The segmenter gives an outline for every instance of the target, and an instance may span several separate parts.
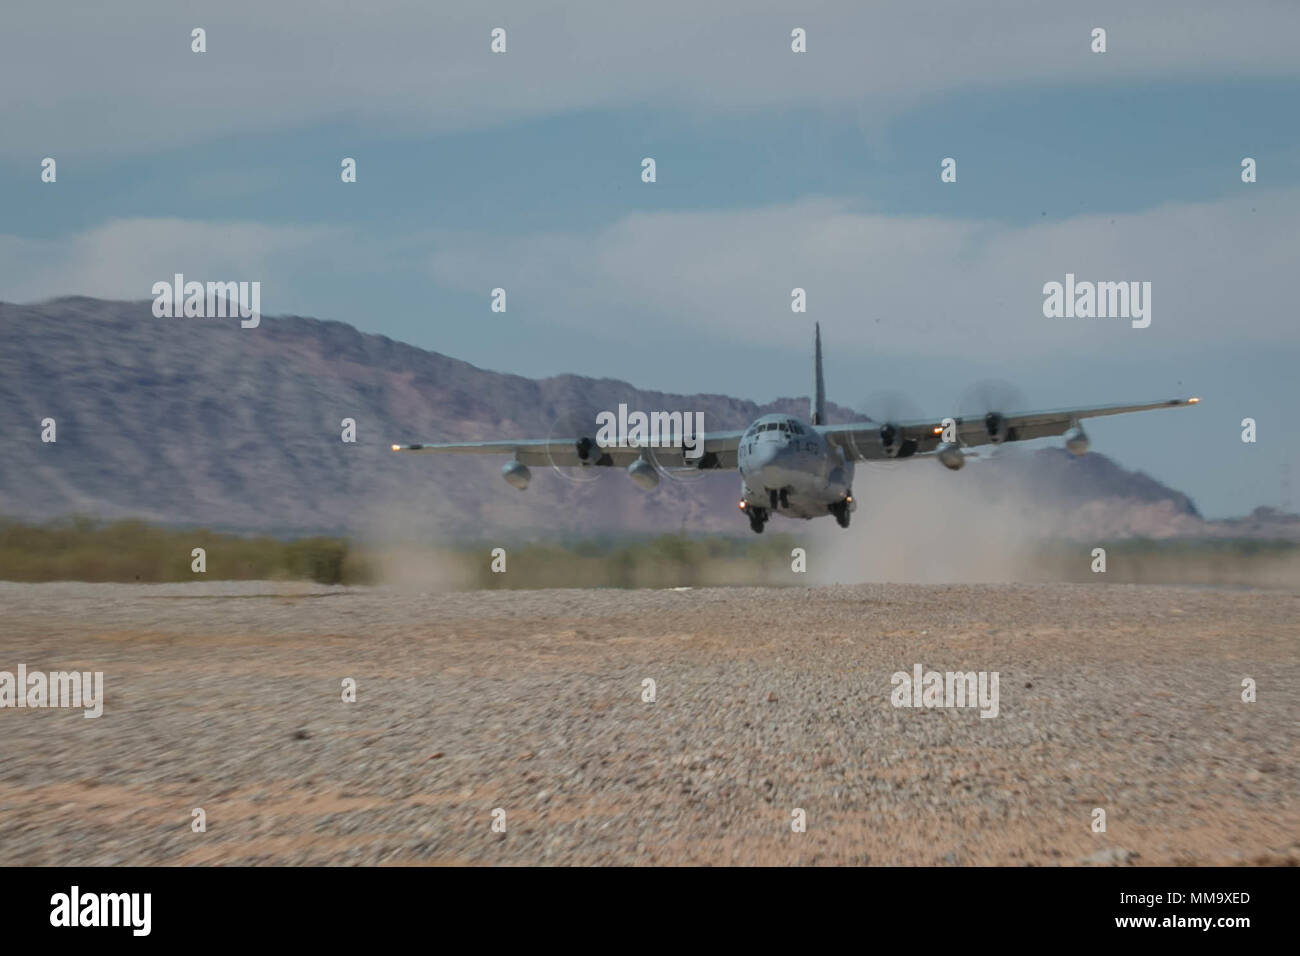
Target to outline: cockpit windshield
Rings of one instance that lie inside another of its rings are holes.
[[[745,437],[750,439],[757,434],[776,431],[784,435],[806,435],[805,429],[795,420],[786,420],[774,422],[766,422],[754,425],[748,430]]]

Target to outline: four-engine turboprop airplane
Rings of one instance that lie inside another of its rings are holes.
[[[772,514],[808,519],[830,514],[846,529],[856,505],[852,489],[855,462],[918,457],[934,458],[950,470],[959,470],[966,461],[965,448],[1063,435],[1069,452],[1082,456],[1090,443],[1080,423],[1081,419],[1196,404],[1198,398],[1017,413],[994,411],[972,418],[952,417],[899,422],[868,421],[837,425],[826,423],[820,330],[815,332],[815,378],[811,425],[781,413],[762,416],[744,430],[705,433],[690,450],[683,446],[650,448],[627,444],[601,445],[592,436],[476,442],[392,444],[396,452],[507,454],[514,456],[502,469],[504,480],[522,491],[530,480],[529,466],[596,467],[625,467],[633,481],[647,490],[658,485],[660,472],[737,469],[742,479],[739,507],[759,534]]]

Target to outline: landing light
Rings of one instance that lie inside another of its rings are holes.
[[[738,503],[739,509],[744,510],[746,509],[747,505],[746,501],[742,500]]]
[[[390,449],[395,452],[396,452],[401,450],[401,446],[397,444],[393,444]]]
[[[1188,404],[1195,404],[1199,403],[1199,397],[1193,397],[1188,399]]]
[[[933,429],[933,434],[938,435],[942,434],[943,430],[942,426],[935,426]]]

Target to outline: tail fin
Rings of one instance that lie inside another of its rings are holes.
[[[825,393],[823,373],[822,354],[819,322],[815,324],[815,387],[812,402],[812,424],[817,425],[827,424],[825,409]]]

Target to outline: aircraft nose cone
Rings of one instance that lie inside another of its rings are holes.
[[[783,463],[787,455],[787,446],[773,442],[760,444],[754,451],[751,462],[751,468],[756,473],[756,477],[768,487],[780,487],[783,482]]]
[[[764,468],[773,463],[779,456],[783,447],[775,443],[761,443],[755,448],[751,458],[754,466],[759,469]]]

